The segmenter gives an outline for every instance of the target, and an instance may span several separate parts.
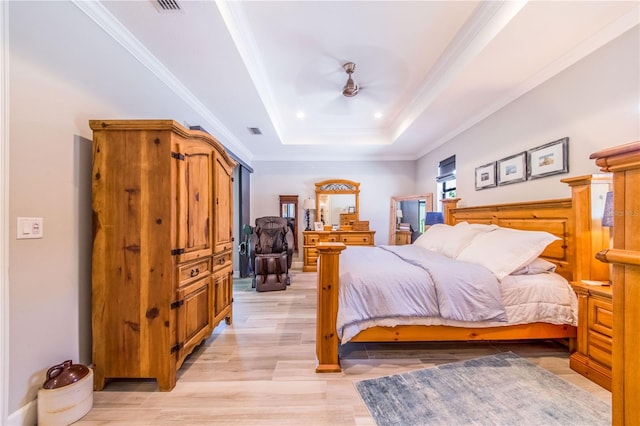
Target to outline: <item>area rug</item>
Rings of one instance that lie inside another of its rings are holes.
[[[361,381],[354,383],[378,426],[416,425],[564,425],[611,425],[611,406],[591,394],[510,352],[400,374]]]

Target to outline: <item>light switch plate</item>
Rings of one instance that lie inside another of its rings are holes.
[[[33,217],[18,217],[17,220],[17,230],[16,228],[17,239],[36,239],[43,238],[43,218]]]

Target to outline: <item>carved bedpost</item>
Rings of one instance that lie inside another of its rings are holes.
[[[316,334],[316,353],[318,362],[316,373],[341,372],[338,355],[339,340],[337,334],[336,325],[338,306],[339,280],[339,258],[341,251],[347,247],[341,243],[320,242],[316,246],[318,253],[317,315]]]
[[[453,222],[453,216],[451,210],[457,208],[457,204],[460,198],[452,198],[448,199],[441,199],[444,219],[444,223],[450,225],[456,225]]]
[[[613,294],[612,399],[612,425],[637,425],[640,421],[640,368],[637,363],[640,358],[640,346],[638,336],[640,332],[640,259],[640,199],[637,194],[640,183],[640,141],[596,152],[590,156],[604,172],[613,172],[613,248],[598,253],[598,259],[613,265],[612,288]]]

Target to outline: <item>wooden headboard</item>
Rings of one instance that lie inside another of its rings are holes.
[[[573,280],[573,265],[575,261],[575,240],[573,230],[575,225],[571,199],[560,199],[529,202],[513,203],[461,208],[450,207],[450,211],[447,216],[450,226],[462,222],[489,224],[494,224],[498,226],[530,231],[546,231],[556,236],[560,239],[550,244],[542,254],[542,257],[556,264],[556,271],[568,280]]]
[[[609,276],[608,267],[595,259],[595,254],[609,245],[609,230],[601,225],[605,196],[611,185],[611,177],[607,174],[594,174],[563,179],[572,189],[572,198],[499,204],[471,207],[457,207],[459,199],[443,200],[445,223],[452,225],[461,222],[492,224],[515,229],[545,231],[561,238],[548,246],[541,256],[557,265],[557,272],[570,281],[586,279],[591,280],[608,280]]]

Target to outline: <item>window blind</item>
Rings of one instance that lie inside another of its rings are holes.
[[[438,175],[436,181],[439,183],[454,179],[456,178],[456,168],[455,155],[447,158],[439,162],[438,169]]]

